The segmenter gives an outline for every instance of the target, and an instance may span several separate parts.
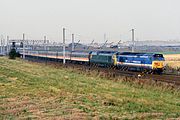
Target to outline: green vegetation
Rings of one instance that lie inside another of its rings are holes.
[[[16,59],[16,57],[20,57],[20,56],[19,52],[16,52],[16,50],[14,48],[10,50],[9,55],[9,59]]]
[[[65,119],[63,118],[70,119],[127,119],[155,119],[176,118],[180,117],[180,96],[179,91],[174,91],[158,87],[146,86],[147,88],[137,85],[126,83],[120,80],[115,82],[104,78],[97,77],[95,72],[93,77],[93,75],[88,75],[79,73],[80,71],[76,71],[72,69],[60,68],[55,68],[51,66],[45,66],[45,64],[32,63],[20,60],[10,60],[6,58],[0,58],[0,119]]]
[[[11,51],[9,53],[9,58],[11,59],[15,59],[16,57],[16,50],[15,49],[11,49]]]

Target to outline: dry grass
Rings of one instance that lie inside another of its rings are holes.
[[[180,95],[178,91],[174,92],[169,89],[160,88],[151,86],[143,87],[140,85],[131,85],[130,83],[121,81],[117,82],[109,80],[105,78],[100,78],[95,72],[92,77],[85,74],[77,73],[80,72],[71,69],[61,68],[57,69],[53,67],[42,64],[31,63],[19,60],[9,60],[6,58],[0,58],[0,119],[61,119],[71,119],[75,120],[88,119],[153,119],[180,118]]]
[[[170,67],[176,69],[180,68],[180,54],[171,54],[167,55],[164,55],[165,59],[165,64]]]
[[[180,54],[167,54],[169,55],[164,55],[166,61],[180,61]]]
[[[180,68],[180,61],[166,61],[165,64],[170,67],[176,69]]]

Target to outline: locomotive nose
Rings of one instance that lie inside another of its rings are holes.
[[[163,61],[154,61],[153,64],[153,69],[157,69],[165,67],[164,66],[164,65]]]

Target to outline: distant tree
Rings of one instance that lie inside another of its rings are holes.
[[[10,50],[9,55],[9,59],[16,59],[17,55],[16,50],[14,48]]]

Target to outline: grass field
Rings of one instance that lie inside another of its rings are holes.
[[[93,76],[91,75],[81,74],[71,69],[61,68],[58,69],[51,66],[47,66],[43,64],[31,63],[20,60],[9,60],[6,58],[0,58],[0,119],[78,119],[76,120],[83,119],[153,119],[180,118],[180,96],[179,91],[172,90],[159,87],[137,85],[123,82],[124,81],[114,81],[103,78],[98,77],[95,72]]]
[[[165,61],[165,64],[172,68],[176,69],[180,69],[180,61]]]
[[[169,55],[164,55],[166,62],[165,60],[165,64],[172,68],[178,69],[179,67],[180,69],[180,54],[167,54]]]

